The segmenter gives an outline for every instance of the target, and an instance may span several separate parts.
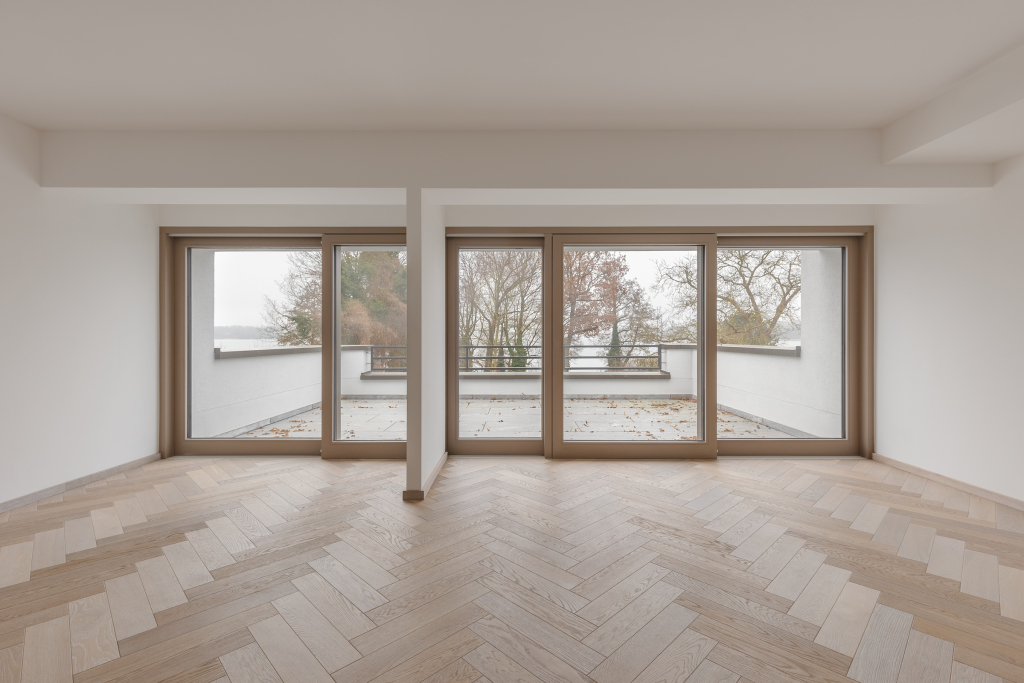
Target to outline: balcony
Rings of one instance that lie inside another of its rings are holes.
[[[565,438],[600,441],[659,440],[692,440],[697,438],[697,352],[694,344],[656,344],[609,353],[605,347],[566,347],[563,359]],[[193,420],[215,438],[320,438],[320,347],[275,347],[240,351],[214,351],[202,374],[193,372]],[[841,435],[841,390],[822,381],[821,365],[836,359],[823,357],[822,349],[804,349],[800,346],[723,346],[718,347],[719,438],[835,438]],[[539,423],[541,383],[539,348],[523,347],[516,356],[499,353],[496,347],[462,347],[460,357],[460,437],[506,438],[531,436]],[[405,347],[345,346],[339,348],[339,414],[342,440],[404,440],[406,419]]]

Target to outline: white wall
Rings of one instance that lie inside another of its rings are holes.
[[[362,374],[371,370],[371,347],[367,345],[346,345],[340,347],[338,358],[339,382],[339,395],[348,398],[366,398],[385,397],[389,399],[407,397],[407,382],[404,376],[387,379],[364,379]],[[393,376],[403,373],[387,373]]]
[[[161,226],[176,227],[214,227],[235,226],[258,227],[289,227],[296,226],[316,228],[363,227],[367,228],[405,226],[405,209],[404,204],[392,205],[363,205],[341,204],[330,205],[298,204],[176,204],[159,206],[159,221]]]
[[[157,450],[158,282],[158,241],[154,212],[147,207],[91,205],[64,199],[38,186],[39,134],[31,129],[0,116],[0,388],[0,503],[149,455]]]
[[[633,228],[637,226],[777,226],[783,228],[795,226],[861,226],[873,224],[874,217],[872,205],[822,204],[729,204],[635,205],[576,206],[570,205],[513,206],[505,205],[455,205],[446,208],[446,225],[450,227],[575,227],[580,226]]]
[[[876,227],[876,451],[880,454],[1019,499],[1024,499],[1024,450],[1020,427],[1024,413],[1024,362],[1020,358],[1020,345],[1024,335],[1024,283],[1024,157],[1018,157],[997,167],[997,185],[980,198],[937,206],[892,206],[878,209]]]

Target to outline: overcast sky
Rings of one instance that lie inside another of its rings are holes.
[[[658,293],[655,289],[655,284],[657,280],[657,261],[664,261],[670,264],[676,263],[684,257],[689,258],[695,258],[695,252],[691,250],[685,251],[676,250],[672,251],[623,251],[629,268],[629,276],[635,278],[640,286],[646,291],[649,299],[654,306],[668,314],[671,307],[671,297],[666,293]]]
[[[215,255],[215,326],[239,325],[258,326],[263,324],[264,297],[280,301],[281,295],[279,285],[285,278],[288,268],[288,251],[256,250],[241,251],[218,251]],[[653,289],[656,278],[655,260],[661,259],[673,262],[682,254],[677,251],[624,251],[630,271],[630,276],[635,277],[656,306],[666,309],[669,305],[668,297],[656,294]]]
[[[263,324],[262,315],[265,297],[280,301],[281,296],[278,283],[284,280],[288,269],[287,255],[291,252],[261,250],[257,251],[219,251],[215,253],[214,273],[215,277],[214,294],[214,326],[240,325],[259,326]]]

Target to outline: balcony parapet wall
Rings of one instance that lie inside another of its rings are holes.
[[[215,360],[223,360],[237,358],[290,355],[308,353],[320,353],[322,348],[320,345],[310,346],[282,346],[252,349],[234,350],[225,351],[218,347],[214,347],[214,356]]]
[[[216,403],[200,413],[206,432],[220,435],[271,415],[277,416],[314,402],[320,393],[320,345],[228,351],[215,349],[207,377],[216,384],[204,393]],[[836,417],[806,401],[808,368],[803,368],[802,346],[759,346],[719,345],[719,407],[744,415],[750,415],[790,428],[801,435],[827,433],[836,429]],[[565,398],[654,398],[675,399],[697,396],[699,389],[696,345],[690,344],[667,344],[661,346],[662,371],[567,371],[563,373]],[[400,399],[406,396],[406,373],[370,371],[370,345],[351,345],[339,347],[339,393],[343,400]],[[460,372],[460,399],[485,399],[538,398],[541,394],[541,373],[537,370]],[[263,379],[257,388],[255,378]]]

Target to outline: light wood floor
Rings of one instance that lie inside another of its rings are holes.
[[[535,458],[452,458],[425,502],[403,504],[404,462],[332,462],[309,458],[177,458],[148,465],[0,516],[0,683],[66,681],[357,683],[654,682],[822,681],[990,683],[999,679],[1024,682],[1024,513],[872,461],[553,462]]]

